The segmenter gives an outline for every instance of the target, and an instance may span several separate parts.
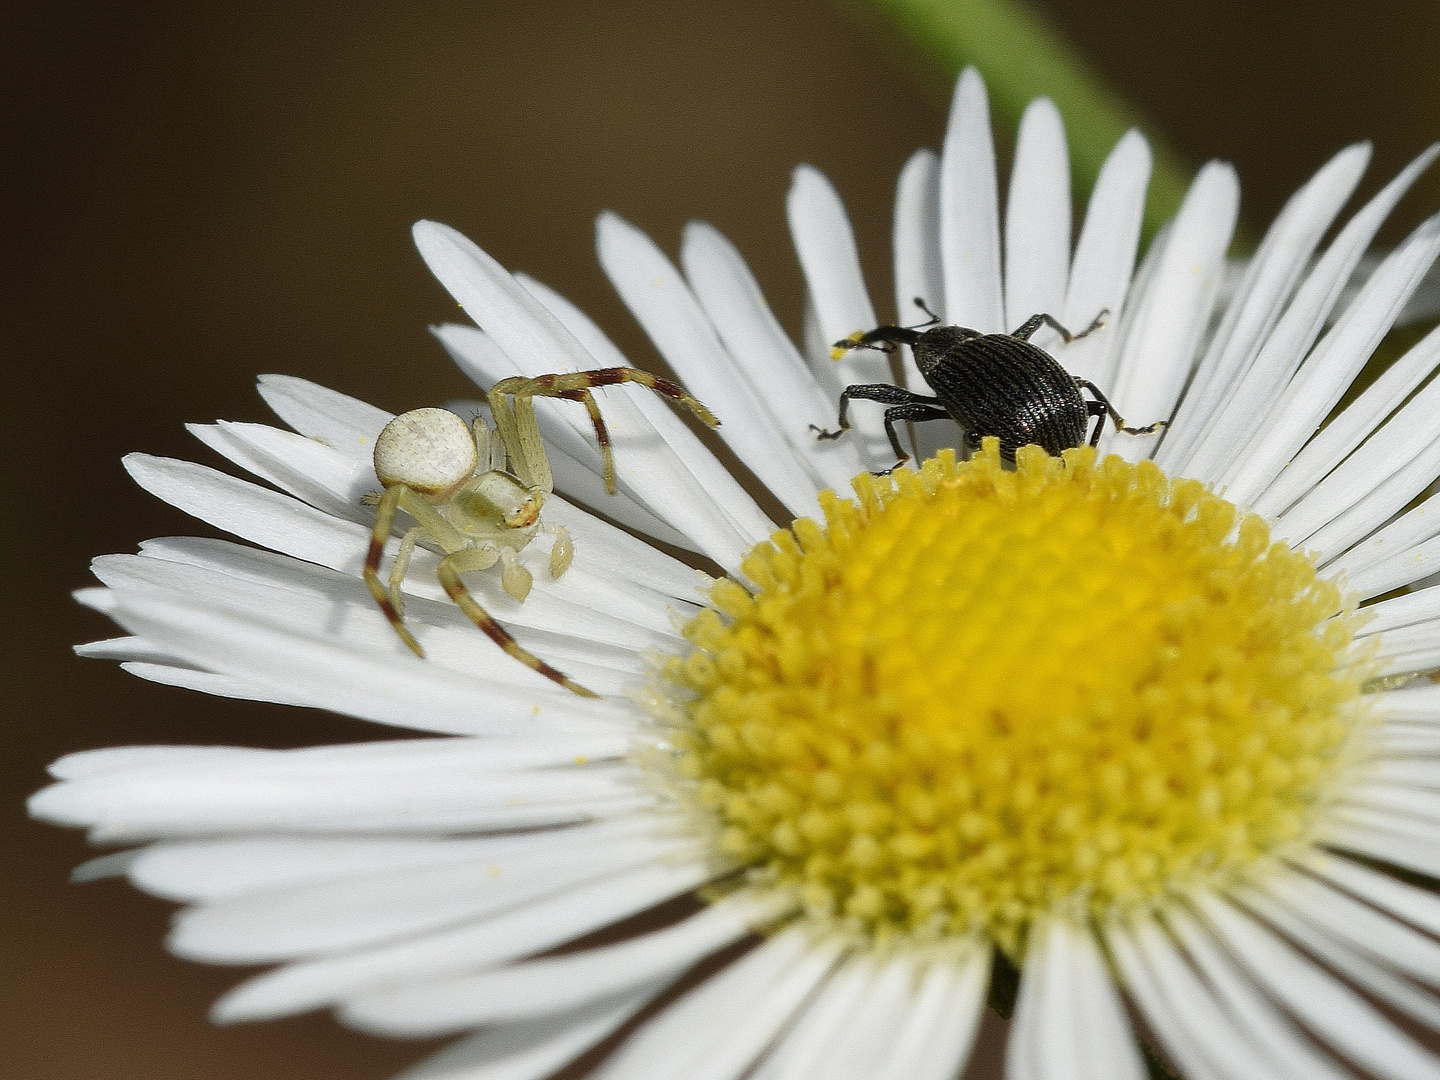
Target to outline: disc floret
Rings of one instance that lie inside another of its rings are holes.
[[[1192,482],[1080,448],[1055,459],[1030,446],[1007,471],[993,439],[973,461],[958,464],[949,452],[892,479],[856,478],[858,502],[822,495],[825,524],[802,519],[751,551],[742,567],[754,590],[723,580],[686,631],[694,651],[667,662],[683,795],[722,852],[747,867],[750,880],[793,891],[810,915],[872,940],[984,932],[1017,956],[1033,919],[1068,899],[1102,912],[1233,880],[1261,860],[1308,841],[1345,761],[1358,716],[1359,673],[1345,662],[1353,623],[1335,586],[1318,578],[1309,559],[1270,539],[1266,524]]]

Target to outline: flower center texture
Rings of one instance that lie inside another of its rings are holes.
[[[1359,716],[1360,672],[1348,661],[1354,618],[1306,557],[1270,540],[1267,524],[1189,480],[1171,480],[1149,461],[1134,465],[1081,448],[1056,459],[1027,446],[1007,470],[993,439],[968,463],[945,451],[919,470],[854,480],[858,501],[822,494],[825,524],[802,518],[750,552],[742,567],[753,588],[724,579],[685,631],[695,649],[662,668],[683,799],[748,882],[790,890],[810,916],[874,943],[984,933],[1018,958],[1031,921],[1068,899],[1098,914],[1229,880],[1257,861],[1307,841],[1334,788]]]

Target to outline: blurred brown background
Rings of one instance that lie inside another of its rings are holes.
[[[20,1080],[383,1078],[423,1050],[349,1034],[322,1016],[225,1030],[209,1027],[204,1010],[238,973],[176,962],[160,949],[169,908],[113,882],[77,888],[65,875],[90,853],[78,836],[25,821],[19,800],[44,782],[43,764],[64,752],[110,744],[186,741],[277,746],[376,737],[359,722],[154,687],[68,650],[112,628],[68,599],[92,556],[197,527],[129,484],[118,458],[131,449],[214,460],[182,431],[183,421],[268,420],[252,376],[270,370],[305,376],[398,411],[466,392],[425,326],[458,315],[410,247],[409,223],[426,215],[460,227],[508,265],[534,273],[589,309],[642,366],[655,359],[597,270],[590,247],[593,214],[614,207],[673,249],[687,217],[708,217],[741,245],[787,326],[797,327],[801,284],[784,227],[783,200],[793,164],[810,160],[833,176],[854,215],[873,292],[889,311],[889,203],[897,169],[914,146],[939,143],[945,102],[822,0],[577,3],[165,4],[36,3],[0,14],[4,111],[6,427],[12,503],[6,514],[6,732],[0,1074]],[[1433,0],[1255,3],[1251,0],[1048,0],[1040,6],[1193,162],[1220,155],[1238,164],[1255,234],[1297,184],[1342,144],[1370,136],[1378,146],[1366,193],[1440,133],[1440,7]],[[1388,240],[1440,206],[1440,181],[1433,173],[1402,206]]]

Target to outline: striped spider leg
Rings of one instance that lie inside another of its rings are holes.
[[[498,415],[497,439],[481,416],[470,426],[448,410],[427,408],[407,412],[390,421],[377,439],[373,462],[384,493],[372,498],[378,509],[363,573],[368,589],[400,638],[421,658],[425,652],[403,623],[402,582],[417,542],[423,539],[444,551],[436,573],[443,588],[466,616],[510,656],[578,695],[597,696],[522,647],[472,596],[459,575],[501,564],[504,591],[523,602],[534,580],[516,556],[543,529],[556,537],[549,559],[552,578],[561,577],[573,559],[573,545],[564,527],[545,527],[539,521],[541,505],[553,490],[553,481],[530,398],[521,397]],[[417,522],[403,536],[386,588],[379,575],[380,562],[398,508]]]
[[[504,379],[492,386],[488,394],[492,412],[508,447],[510,439],[505,433],[507,422],[501,418],[536,397],[550,397],[584,402],[593,424],[603,460],[606,491],[611,494],[616,493],[615,470],[610,437],[590,388],[633,382],[648,388],[682,405],[710,428],[718,427],[719,421],[703,404],[680,385],[642,370],[629,367],[616,367],[576,372],[542,375],[533,378],[515,377]]]

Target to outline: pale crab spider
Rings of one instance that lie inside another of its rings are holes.
[[[566,529],[541,525],[540,508],[553,490],[553,478],[534,412],[534,397],[560,397],[586,404],[601,448],[607,492],[615,493],[615,475],[609,436],[589,387],[636,382],[679,402],[711,427],[719,424],[711,413],[679,385],[634,368],[611,368],[592,371],[505,379],[491,388],[488,398],[495,425],[494,433],[480,416],[469,426],[456,414],[437,408],[421,408],[397,416],[379,433],[374,450],[374,467],[384,492],[366,499],[378,507],[363,573],[368,589],[400,638],[421,658],[425,652],[403,623],[402,583],[417,541],[424,538],[444,551],[436,572],[443,589],[469,619],[510,656],[578,695],[597,696],[522,647],[469,593],[459,574],[502,564],[502,587],[522,602],[532,586],[532,575],[519,563],[518,554],[543,529],[556,537],[549,559],[551,576],[558,579],[570,565],[575,549]],[[404,534],[386,588],[378,572],[397,508],[406,511],[418,523]]]

